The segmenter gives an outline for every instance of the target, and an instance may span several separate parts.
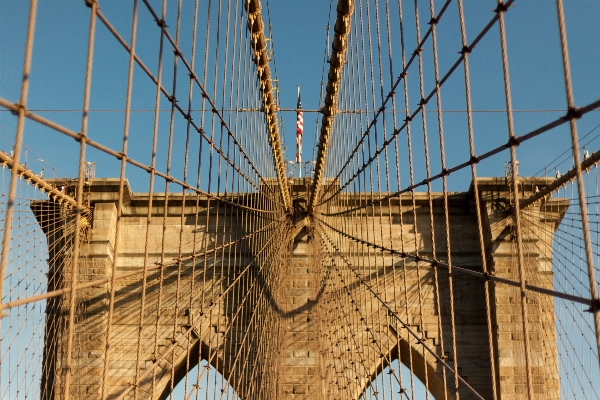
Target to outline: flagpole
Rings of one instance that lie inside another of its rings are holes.
[[[300,94],[300,85],[296,88],[298,89],[297,116],[296,139],[296,162],[298,169],[298,177],[302,178],[301,164],[302,160],[302,147],[303,125],[303,115]]]

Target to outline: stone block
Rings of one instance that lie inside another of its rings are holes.
[[[288,366],[312,366],[317,364],[317,362],[315,358],[300,358],[290,357],[292,358],[287,358],[283,360],[283,365]]]
[[[308,387],[305,385],[293,385],[292,392],[294,394],[307,394],[308,392]]]
[[[306,375],[284,375],[284,383],[289,384],[307,384],[309,379],[310,378]]]

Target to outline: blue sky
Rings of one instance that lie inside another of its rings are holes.
[[[516,135],[523,135],[565,114],[566,102],[554,0],[517,0],[506,16],[509,63]],[[80,130],[89,10],[82,1],[40,0],[38,12],[28,108],[45,117],[76,131]],[[335,19],[335,3],[329,18],[330,2],[326,0],[263,0],[263,17],[271,23],[274,55],[273,71],[277,76],[281,107],[296,107],[296,86],[301,86],[304,109],[317,109],[320,104],[320,82],[329,65],[324,64],[324,54],[329,51],[325,27]],[[120,151],[128,55],[103,26],[97,23],[89,132],[90,138]],[[480,154],[506,142],[507,134],[498,30],[495,26],[470,55],[476,153]],[[575,103],[582,106],[600,99],[600,2],[593,0],[564,0]],[[19,99],[28,8],[28,0],[0,0],[0,98],[15,102]],[[67,137],[27,120],[25,127],[24,143],[30,150],[25,161],[36,171],[44,167],[47,176],[53,165],[66,176],[76,176],[79,144]],[[517,150],[521,175],[529,176],[545,169],[554,176],[554,167],[564,171],[572,166],[568,153],[571,141],[566,124],[523,144]],[[460,69],[442,88],[448,166],[453,166],[468,160],[464,87]],[[130,153],[137,159],[149,164],[150,145],[155,89],[137,67],[135,71]],[[456,59],[461,48],[456,3],[452,3],[439,26],[440,72],[444,73]],[[140,6],[137,53],[155,74],[158,31],[148,12]],[[464,0],[468,41],[472,39],[492,17],[496,0]],[[129,38],[131,4],[120,0],[99,0],[102,10],[123,37]],[[600,150],[600,112],[592,112],[578,122],[579,136],[590,152]],[[90,148],[86,160],[97,162],[97,176],[117,177],[121,162]],[[0,149],[9,152],[17,118],[0,108]],[[505,152],[477,165],[480,176],[502,176],[509,153]],[[294,159],[295,112],[281,112],[288,159]],[[304,160],[310,160],[313,153],[317,114],[305,113]],[[414,129],[415,179],[425,178],[418,121]],[[128,165],[127,174],[134,190],[143,191],[148,189],[148,174]],[[160,170],[165,170],[166,151],[164,147],[169,113],[161,113],[158,164]],[[449,177],[450,191],[466,191],[470,182],[470,171],[466,169]],[[184,0],[182,47],[189,49],[192,1]],[[424,50],[426,92],[432,91],[431,45]],[[408,75],[412,110],[417,104],[418,76],[413,67]],[[415,46],[410,4],[406,4],[406,14],[408,54]],[[428,117],[431,153],[437,156],[435,112],[431,112]],[[170,0],[167,21],[171,28],[175,26],[175,2]],[[428,15],[427,2],[419,2],[421,15]],[[174,160],[174,170],[181,175],[181,160]],[[432,160],[432,172],[439,172],[438,158]],[[164,73],[168,76],[170,63],[166,60]],[[395,62],[394,75],[399,74],[400,64]],[[161,109],[169,109],[163,97]],[[153,0],[152,4],[159,10],[159,1]],[[443,2],[435,0],[437,10]],[[181,134],[175,141],[181,145]]]
[[[515,131],[519,136],[563,115],[565,111],[538,111],[545,110],[564,110],[566,105],[554,1],[548,0],[525,0],[516,2],[506,16],[508,46],[514,110],[536,110],[537,112],[515,112]],[[36,31],[28,108],[36,110],[64,110],[38,113],[75,131],[80,130],[81,112],[68,110],[81,110],[89,9],[75,1],[40,1]],[[330,5],[328,1],[271,0],[263,5],[265,18],[270,17],[279,91],[282,107],[293,108],[296,103],[296,86],[301,86],[304,109],[318,109],[326,39],[327,17]],[[504,109],[498,30],[493,28],[470,55],[476,153],[480,154],[506,141],[506,118],[500,111]],[[565,1],[570,55],[576,104],[582,106],[600,98],[600,35],[596,20],[600,12],[600,3],[590,0]],[[103,26],[98,23],[92,83],[91,110],[120,110],[124,109],[127,55]],[[0,98],[18,101],[28,3],[26,1],[9,0],[0,3]],[[464,88],[460,70],[442,88],[448,165],[456,165],[468,159]],[[69,177],[75,175],[78,144],[72,140],[28,121],[24,143]],[[532,175],[545,167],[554,168],[548,162],[570,146],[568,127],[564,126],[521,145],[517,151],[522,175]],[[120,149],[123,119],[123,112],[91,112],[89,136],[112,148]],[[455,61],[460,44],[456,6],[452,4],[438,27],[441,74]],[[140,7],[139,32],[147,32],[137,38],[137,52],[152,71],[156,71],[156,53],[158,32],[147,11]],[[149,162],[150,144],[144,137],[152,122],[152,112],[135,112],[132,118],[131,153],[141,161]],[[495,1],[465,0],[467,34],[469,42],[491,18]],[[131,8],[126,2],[106,1],[100,3],[105,14],[123,36],[128,38]],[[150,82],[137,68],[134,77],[133,110],[149,110],[153,108],[154,93]],[[87,159],[98,163],[98,176],[118,176],[119,162],[90,148]],[[313,151],[316,126],[316,113],[305,113],[304,159],[309,160]],[[295,112],[282,112],[288,159],[294,159]],[[503,175],[507,152],[477,166],[479,175]],[[432,171],[436,171],[436,117],[432,105],[428,114],[429,132],[433,162]],[[0,134],[6,137],[15,131],[16,118],[6,111],[0,111]],[[579,132],[582,137],[600,123],[600,113],[595,112],[579,121]],[[129,166],[127,174],[137,191],[147,189],[147,175]],[[450,177],[451,190],[467,190],[470,173],[466,170]],[[424,51],[426,92],[433,88],[430,45]],[[421,166],[422,146],[415,135],[414,146],[417,180],[424,178]],[[417,74],[409,70],[409,89],[412,94],[411,107],[416,107],[418,88]],[[415,45],[410,16],[411,10],[406,5],[407,47],[411,52]],[[170,26],[174,26],[175,3],[171,1],[167,15]],[[161,134],[168,127],[168,112],[161,115]],[[189,29],[183,29],[182,44],[189,40]],[[428,15],[427,4],[423,1],[422,16]],[[593,152],[600,147],[596,142],[587,147]],[[189,12],[192,1],[184,1],[184,6]],[[0,140],[0,145],[9,150],[10,144]],[[568,162],[558,168],[565,170],[572,165]],[[165,164],[159,153],[158,167]],[[161,109],[169,108],[163,98]],[[190,23],[190,11],[183,24]],[[413,124],[416,136],[420,124]]]

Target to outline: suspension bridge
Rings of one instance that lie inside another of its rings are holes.
[[[304,61],[321,69],[311,89],[302,92],[307,109],[289,107],[284,92],[296,93],[296,81],[285,83],[284,69],[302,46],[286,36],[282,13],[299,5],[267,0],[157,0],[57,2],[32,0],[0,3],[0,7],[0,93],[1,233],[0,290],[0,397],[8,399],[495,399],[600,399],[600,189],[597,165],[600,160],[598,4],[591,2],[496,0],[353,0],[306,2],[325,24],[290,15],[308,31],[321,32],[324,52]],[[284,116],[296,125],[296,143],[313,159],[303,162],[301,149],[288,161]]]

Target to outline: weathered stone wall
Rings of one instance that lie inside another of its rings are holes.
[[[211,244],[221,245],[245,236],[250,214],[202,199],[198,214],[193,201],[186,202],[182,212],[182,195],[171,195],[164,225],[164,196],[154,196],[152,225],[146,226],[148,195],[126,193],[119,238],[115,237],[118,180],[95,180],[90,192],[95,212],[78,271],[80,283],[111,275],[117,245],[117,275],[166,261],[165,267],[147,272],[147,292],[141,293],[141,273],[115,282],[115,308],[112,316],[107,375],[103,373],[106,357],[110,283],[78,292],[71,391],[76,398],[100,398],[102,385],[111,399],[134,384],[136,375],[145,377],[129,392],[143,398],[165,398],[176,383],[203,358],[226,376],[234,370],[230,383],[243,399],[256,398],[257,385],[269,386],[279,399],[357,398],[377,374],[395,357],[408,366],[411,362],[417,376],[425,381],[425,367],[430,390],[437,399],[455,380],[409,336],[409,332],[373,301],[373,296],[348,268],[350,262],[402,320],[453,367],[448,270],[392,256],[338,235],[334,218],[324,218],[334,229],[304,217],[302,194],[294,193],[297,209],[295,229],[279,230],[273,253],[284,243],[288,252],[276,276],[264,277],[257,262],[239,285],[244,288],[263,285],[247,300],[244,292],[229,292],[211,304],[250,261],[257,250],[252,239],[193,259],[171,262]],[[453,271],[456,342],[459,373],[486,398],[492,398],[486,298],[482,280]],[[416,224],[412,200],[408,195],[365,210],[344,231],[352,236],[393,248],[412,253],[417,249],[423,258],[433,257],[428,195],[416,194]],[[525,384],[518,288],[490,283],[493,360],[497,373],[497,389],[500,399],[519,399]],[[545,398],[559,398],[553,302],[549,297],[531,294],[528,299],[536,393]],[[505,234],[511,217],[496,204],[509,195],[504,181],[480,180],[487,267],[497,275],[518,281],[510,236]],[[527,212],[527,242],[537,247],[525,255],[528,282],[551,289],[551,237],[567,206],[552,200]],[[450,195],[450,244],[453,264],[482,272],[482,264],[477,220],[472,194],[458,193]],[[42,398],[61,398],[68,296],[48,301],[48,309]],[[443,198],[433,193],[433,205],[436,259],[447,260]],[[63,285],[70,274],[66,252],[50,257],[50,289]],[[359,374],[347,374],[340,380],[331,370],[352,370],[357,363],[369,366]],[[337,209],[365,201],[360,195],[349,195]],[[252,317],[255,305],[272,310],[260,319]],[[341,299],[355,301],[343,314],[327,311],[341,308]],[[238,352],[242,346],[254,352],[243,356],[251,365],[240,364]],[[276,376],[255,376],[266,363]],[[64,239],[64,235],[48,235],[50,245]],[[337,254],[327,241],[332,240],[340,250]],[[470,398],[467,390],[461,389],[460,398]],[[264,225],[271,236],[278,228]],[[211,220],[206,221],[207,207],[211,207]],[[365,322],[373,331],[364,330]]]
[[[423,350],[417,339],[395,320],[347,266],[351,264],[362,277],[418,337],[454,368],[448,269],[432,267],[430,263],[394,257],[363,242],[368,242],[399,250],[428,259],[433,259],[433,250],[429,198],[426,193],[416,193],[413,200],[410,194],[359,210],[346,220],[325,215],[367,203],[371,195],[354,194],[339,198],[337,203],[320,210],[325,216],[320,217],[323,242],[333,261],[331,285],[326,288],[324,299],[332,315],[326,317],[326,342],[345,347],[346,352],[330,348],[323,363],[337,371],[351,370],[352,374],[338,375],[327,383],[330,398],[357,398],[384,367],[397,358],[406,365],[412,365],[416,375],[427,384],[435,398],[444,398],[445,386],[453,394],[454,378],[433,356]],[[525,352],[519,288],[502,283],[488,282],[489,313],[486,308],[486,291],[483,279],[453,270],[453,279],[456,355],[459,374],[485,398],[492,398],[494,389],[499,399],[519,399],[526,395]],[[512,197],[505,178],[479,178],[479,186],[483,239],[488,270],[493,275],[519,282],[518,267],[513,216],[510,212]],[[534,396],[539,399],[560,398],[553,299],[549,296],[529,291],[526,298]],[[552,242],[554,233],[568,206],[568,202],[550,199],[533,205],[521,213],[526,283],[552,290]],[[452,264],[483,273],[479,230],[473,193],[453,193],[449,197],[449,230]],[[440,194],[432,194],[435,259],[447,261],[446,232],[443,198]],[[538,186],[548,185],[549,179],[533,179],[520,186],[522,198],[533,194]],[[459,383],[460,399],[475,398],[469,390]],[[339,312],[340,301],[350,302],[345,313]],[[492,384],[491,358],[496,372],[496,387]],[[367,371],[356,372],[361,362],[371,366]],[[410,390],[410,382],[402,385]],[[490,318],[491,344],[488,323]]]
[[[110,341],[107,347],[110,282],[78,291],[72,367],[71,393],[74,398],[100,399],[103,385],[107,398],[114,398],[133,384],[137,374],[141,379],[139,385],[130,391],[129,398],[137,391],[138,398],[166,398],[175,384],[202,359],[206,359],[224,375],[237,367],[236,379],[229,382],[245,398],[253,398],[248,381],[255,380],[264,385],[275,385],[273,377],[244,376],[245,363],[233,364],[241,342],[245,340],[244,348],[252,351],[245,355],[255,363],[264,363],[277,340],[273,328],[273,315],[264,315],[262,320],[252,319],[253,307],[258,302],[264,302],[270,292],[271,279],[260,268],[262,260],[257,259],[238,282],[238,287],[263,294],[262,298],[250,298],[243,292],[225,291],[256,255],[260,235],[272,235],[279,225],[267,220],[262,223],[249,213],[202,198],[197,209],[195,196],[189,196],[182,212],[182,195],[171,195],[168,212],[164,221],[165,195],[154,196],[151,225],[146,228],[148,196],[126,192],[118,243],[116,237],[118,180],[96,180],[90,194],[93,207],[92,226],[82,243],[77,282],[82,283],[112,276],[115,248],[118,244],[117,275],[149,268],[146,274],[147,290],[142,294],[143,272],[115,281],[114,310],[111,318]],[[47,300],[47,327],[42,388],[42,398],[62,399],[65,368],[69,295]],[[70,286],[72,235],[64,235],[64,229],[73,229],[73,219],[69,219],[61,230],[48,226],[60,217],[44,218],[48,213],[38,207],[37,215],[40,225],[48,227],[50,248],[55,250],[50,255],[49,290]],[[265,231],[243,240],[248,225]],[[272,240],[260,257],[269,257],[270,249],[282,245]],[[220,250],[207,253],[199,250],[215,247]],[[141,333],[139,329],[143,303],[143,319]],[[104,373],[108,347],[108,370]],[[210,206],[210,218],[207,222],[207,210]],[[195,258],[185,257],[197,253]]]
[[[350,239],[341,240],[335,233],[334,219],[325,219],[333,228],[321,224],[326,236],[335,241],[344,257],[402,320],[430,347],[452,367],[453,362],[448,275],[447,270],[440,268],[434,270],[429,263],[404,260]],[[442,366],[418,344],[413,336],[385,310],[354,274],[348,272],[342,257],[334,257],[337,270],[344,282],[344,297],[354,299],[360,312],[351,313],[348,317],[354,326],[351,330],[357,332],[355,348],[342,354],[329,363],[360,364],[361,355],[371,366],[362,376],[350,377],[346,385],[353,393],[350,398],[357,398],[369,383],[385,366],[398,357],[402,363],[413,366],[415,373],[423,382],[427,381],[431,392],[437,398],[444,398],[444,374]],[[386,202],[378,207],[364,209],[359,217],[362,222],[345,230],[352,236],[389,248],[400,249],[414,255],[417,248],[422,258],[432,259],[433,253],[428,196],[420,193],[415,196],[416,207],[416,227],[412,198],[408,196]],[[454,272],[454,300],[459,373],[486,398],[491,398],[490,361],[483,285],[479,279]],[[450,231],[452,263],[481,272],[481,254],[477,232],[477,220],[468,193],[450,195]],[[441,196],[434,195],[434,226],[437,260],[447,260],[444,210]],[[453,387],[454,377],[446,371],[446,386]],[[468,391],[462,389],[460,398],[470,398]],[[370,326],[368,331],[362,318],[368,320]],[[410,382],[404,382],[403,386],[410,390]],[[342,332],[342,326],[337,326],[333,331]],[[442,338],[444,342],[444,351],[440,350]],[[437,271],[437,291],[434,279]],[[436,294],[439,289],[439,308]]]
[[[497,350],[496,370],[499,389],[503,399],[520,399],[527,395],[524,338],[520,288],[496,283],[492,288],[492,305],[494,324],[494,344]],[[554,307],[553,297],[529,291],[525,303],[528,315],[529,349],[530,354],[534,397],[542,399],[560,399],[560,393]],[[568,207],[568,200],[557,199],[538,203],[521,212],[521,226],[525,275],[524,280],[529,284],[553,290],[552,253],[552,244],[555,232]],[[480,186],[488,259],[491,271],[498,277],[519,281],[519,267],[514,235],[516,230],[514,218],[506,214],[506,192],[498,191],[499,188],[506,190],[501,179],[490,179],[480,182]],[[524,195],[531,195],[540,181],[535,181],[521,187]]]

